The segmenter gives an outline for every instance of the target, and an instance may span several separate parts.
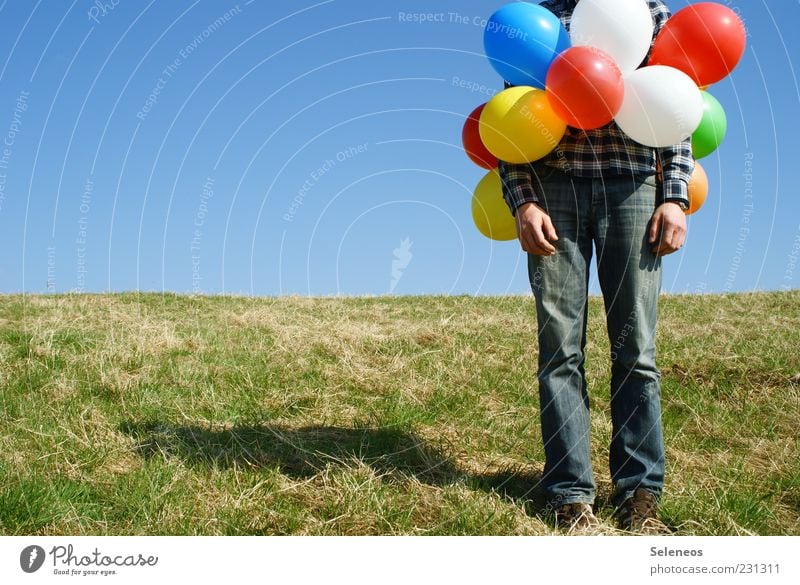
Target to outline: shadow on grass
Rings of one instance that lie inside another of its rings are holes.
[[[473,474],[460,469],[449,457],[412,432],[388,428],[352,428],[332,426],[311,426],[293,428],[276,425],[257,425],[217,428],[154,422],[147,423],[125,422],[119,429],[137,441],[136,452],[144,458],[175,457],[189,464],[225,469],[243,467],[276,468],[285,475],[300,480],[310,478],[329,465],[339,465],[358,460],[369,466],[386,481],[403,482],[409,475],[428,485],[443,486],[462,482],[469,487],[495,493],[522,506],[529,515],[543,517],[551,512],[539,487],[540,473],[511,469],[491,473]]]

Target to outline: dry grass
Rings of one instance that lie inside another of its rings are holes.
[[[528,297],[214,298],[126,294],[73,296],[8,296],[0,299],[0,475],[0,533],[15,534],[552,534],[552,517],[536,487],[543,466],[535,373],[536,351],[533,303]],[[763,294],[663,297],[658,335],[669,476],[661,511],[677,534],[800,534],[800,445],[798,441],[800,292]],[[603,533],[616,534],[608,502],[612,488],[607,468],[607,443],[612,431],[608,406],[608,347],[600,299],[591,299],[587,349],[593,432],[592,452]]]

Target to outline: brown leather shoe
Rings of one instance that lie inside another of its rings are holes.
[[[599,526],[599,522],[593,513],[592,508],[589,504],[581,503],[570,503],[558,507],[555,512],[557,526],[569,534],[591,531]]]
[[[657,510],[658,504],[656,496],[646,488],[637,488],[633,496],[627,499],[621,504],[616,513],[620,526],[623,530],[645,534],[655,535],[660,534],[671,534],[669,528],[658,519]]]

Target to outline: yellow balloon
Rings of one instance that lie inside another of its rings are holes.
[[[506,89],[493,97],[485,106],[480,116],[479,131],[482,141],[490,152],[500,160],[518,164],[535,161],[549,154],[560,142],[566,131],[566,124],[553,110],[546,95],[545,91],[527,86],[519,86]]]
[[[472,200],[472,214],[475,225],[482,234],[488,238],[499,241],[509,241],[517,238],[516,225],[515,220],[503,197],[502,190],[502,181],[497,171],[493,170],[487,173],[476,187]]]

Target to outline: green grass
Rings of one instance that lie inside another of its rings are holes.
[[[543,464],[535,370],[535,318],[532,297],[237,298],[124,294],[73,296],[0,296],[0,534],[553,534],[552,518],[536,488]],[[662,517],[678,534],[800,534],[800,378],[800,291],[783,293],[662,297],[658,336],[667,465]],[[586,364],[592,410],[594,468],[603,529],[614,534],[607,460],[611,427],[608,407],[609,351],[600,299],[591,299]]]

